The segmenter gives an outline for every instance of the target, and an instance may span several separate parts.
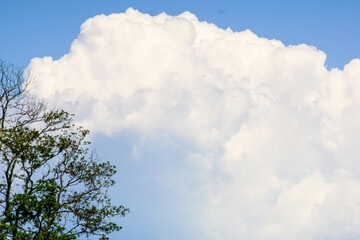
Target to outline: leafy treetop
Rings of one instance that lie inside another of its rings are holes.
[[[116,223],[109,221],[112,217],[125,215],[129,210],[122,206],[116,206],[111,203],[107,190],[116,183],[111,179],[116,172],[115,166],[107,162],[100,162],[95,153],[88,148],[89,142],[85,140],[90,131],[80,127],[76,128],[72,121],[72,115],[62,110],[48,110],[44,102],[38,100],[28,94],[29,81],[23,81],[23,71],[0,60],[0,98],[1,102],[0,117],[0,239],[57,239],[61,240],[74,239],[81,237],[97,236],[101,239],[108,239],[108,233],[122,229]]]

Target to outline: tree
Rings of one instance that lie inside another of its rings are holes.
[[[0,239],[59,239],[64,240],[82,237],[98,236],[102,239],[108,239],[107,234],[122,229],[115,223],[110,221],[112,217],[125,215],[129,210],[122,206],[112,205],[107,190],[116,183],[111,179],[116,172],[115,166],[107,162],[100,162],[96,154],[88,148],[89,142],[85,139],[89,131],[80,127],[76,128],[72,120],[73,115],[61,110],[48,110],[44,102],[37,100],[28,93],[30,78],[24,81],[22,70],[0,60],[0,98],[1,102],[0,117]]]

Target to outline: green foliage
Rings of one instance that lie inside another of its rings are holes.
[[[75,239],[82,237],[99,236],[100,239],[109,239],[105,236],[122,228],[109,220],[114,216],[124,216],[129,210],[121,206],[113,206],[107,193],[107,189],[116,183],[111,179],[116,172],[115,167],[108,162],[100,162],[94,152],[87,147],[90,143],[85,140],[90,131],[80,128],[75,128],[72,122],[72,115],[64,111],[58,110],[48,111],[44,103],[29,96],[26,91],[28,84],[23,82],[21,71],[0,61],[1,78],[0,95],[1,104],[0,115],[0,239],[55,239],[62,240]]]

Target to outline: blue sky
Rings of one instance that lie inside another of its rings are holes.
[[[19,0],[15,1],[3,0],[1,4],[0,15],[0,29],[3,34],[0,40],[0,52],[3,59],[16,64],[25,65],[35,56],[51,56],[58,58],[66,53],[71,43],[78,33],[80,25],[87,19],[99,14],[107,14],[125,11],[129,6],[151,15],[155,15],[164,12],[173,15],[177,15],[185,11],[189,11],[195,14],[200,20],[213,23],[222,28],[229,27],[235,31],[250,29],[259,36],[272,39],[273,38],[280,40],[286,45],[304,43],[315,46],[328,54],[327,63],[328,67],[336,67],[341,68],[352,59],[360,56],[360,17],[358,13],[360,9],[360,4],[357,0],[278,1],[257,0],[253,1],[228,1],[201,0],[195,1],[188,0],[180,1],[130,1],[126,0],[86,1],[82,0],[78,1],[29,1]]]
[[[14,64],[26,67],[35,79],[33,94],[46,100],[50,106],[60,107],[75,113],[77,122],[91,130],[93,145],[102,159],[109,160],[118,166],[117,185],[110,191],[114,202],[130,207],[131,213],[117,220],[125,229],[112,235],[113,239],[155,240],[320,239],[359,239],[360,185],[359,141],[360,131],[360,60],[360,5],[358,1],[335,0],[301,1],[125,1],[4,1],[0,9],[0,58]]]

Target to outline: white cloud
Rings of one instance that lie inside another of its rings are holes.
[[[360,59],[353,60],[341,70],[335,69],[327,70],[324,65],[326,54],[309,45],[285,46],[279,41],[260,38],[249,30],[238,32],[220,29],[212,24],[198,21],[195,16],[187,12],[175,17],[162,14],[153,17],[129,8],[125,13],[106,16],[102,15],[89,19],[82,25],[80,34],[71,47],[70,52],[57,61],[49,57],[33,59],[27,69],[37,81],[33,93],[47,100],[49,104],[62,107],[76,114],[79,122],[96,132],[103,132],[111,135],[129,129],[139,132],[147,144],[155,137],[181,145],[188,158],[183,160],[196,165],[201,176],[201,184],[187,187],[206,195],[197,206],[203,206],[191,211],[199,223],[194,223],[208,239],[359,239],[360,219],[360,163],[358,159],[360,155]],[[133,148],[138,160],[142,158],[140,145]],[[190,195],[185,186],[178,190]]]

